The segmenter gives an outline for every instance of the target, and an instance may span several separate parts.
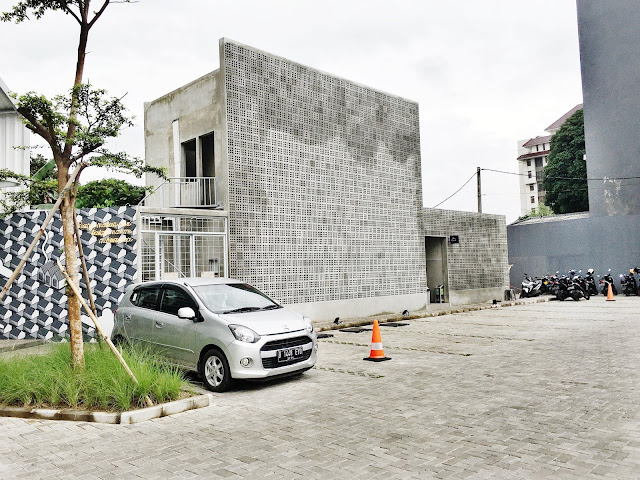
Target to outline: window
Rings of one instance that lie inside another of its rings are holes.
[[[530,199],[530,203],[534,204],[535,202],[535,196],[531,196]]]
[[[175,287],[169,287],[164,289],[164,293],[161,302],[160,311],[174,315],[177,315],[180,308],[186,307],[190,307],[196,310],[196,305],[189,295],[182,289]]]
[[[133,293],[131,297],[131,302],[135,305],[139,307],[145,308],[156,309],[160,290],[160,286],[151,286],[153,287],[148,287],[136,289]]]
[[[531,184],[528,186],[530,187],[530,191],[534,191],[534,186],[535,185]]]
[[[531,165],[531,161],[529,158],[527,161],[527,166],[530,167]]]
[[[532,171],[528,171],[528,178],[532,178]]]
[[[535,214],[534,215],[536,214],[536,209],[534,208],[531,209],[531,214]]]

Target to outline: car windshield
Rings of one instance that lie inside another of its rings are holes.
[[[219,284],[195,286],[192,287],[207,309],[215,313],[238,313],[262,310],[276,309],[281,307],[267,296],[250,285],[237,283],[239,284]]]

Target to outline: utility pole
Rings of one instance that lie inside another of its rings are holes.
[[[478,213],[482,213],[482,209],[481,188],[481,168],[477,166],[477,195],[478,209]]]

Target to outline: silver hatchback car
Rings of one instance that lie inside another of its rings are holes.
[[[227,278],[185,278],[177,280],[156,281],[137,284],[128,288],[116,311],[115,322],[111,337],[116,342],[140,343],[152,352],[160,355],[174,365],[197,371],[209,390],[220,392],[228,388],[232,379],[261,379],[302,372],[313,367],[317,357],[317,337],[310,319],[284,308],[253,287],[240,281]]]

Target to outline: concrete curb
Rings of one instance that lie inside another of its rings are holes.
[[[497,308],[501,308],[547,302],[554,298],[552,295],[505,302],[501,302],[495,305],[491,304],[485,304],[465,305],[454,307],[447,307],[440,310],[417,312],[413,315],[403,316],[399,314],[376,316],[347,320],[337,325],[331,324],[316,325],[318,332],[344,329],[342,328],[357,327],[371,324],[377,319],[380,323],[395,322],[399,322],[460,313]]]
[[[36,419],[80,421],[113,424],[132,424],[179,413],[190,410],[209,406],[213,400],[213,394],[204,394],[155,406],[132,411],[118,412],[85,411],[65,409],[50,409],[26,407],[16,407],[0,405],[0,416]]]
[[[6,340],[2,339],[4,340],[0,340],[0,353],[9,352],[22,349],[35,347],[36,346],[43,345],[47,342],[44,340],[36,340],[38,339],[30,340]]]

